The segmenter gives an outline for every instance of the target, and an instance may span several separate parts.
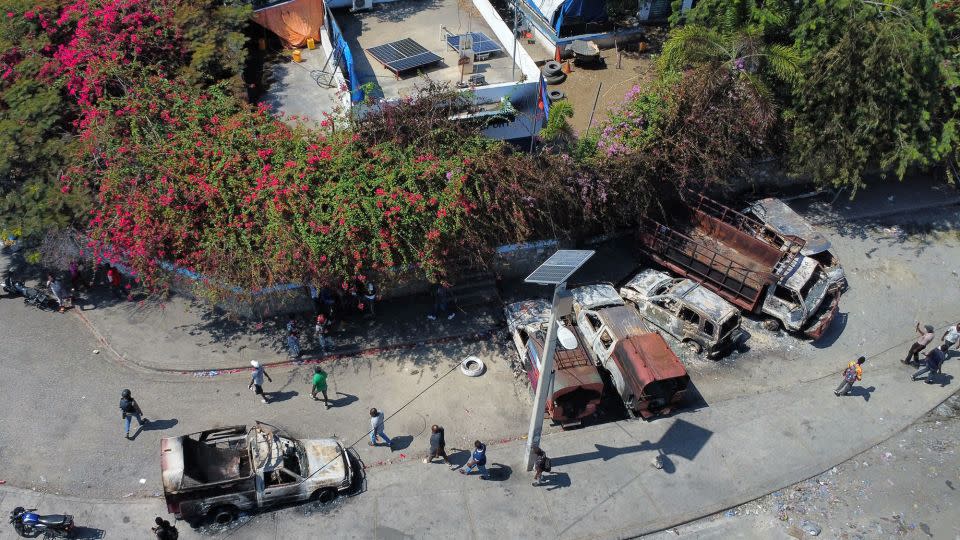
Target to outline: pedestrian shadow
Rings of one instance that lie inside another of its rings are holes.
[[[269,398],[269,402],[281,402],[286,401],[295,397],[300,393],[296,391],[291,390],[289,391],[279,391],[266,393]]]
[[[489,481],[506,481],[512,476],[512,468],[506,465],[499,463],[493,463],[487,467]]]
[[[335,392],[335,395],[344,396],[328,400],[330,407],[344,407],[349,405],[354,402],[358,401],[357,396],[345,393],[339,392]]]
[[[934,382],[930,384],[935,384],[944,387],[950,385],[953,378],[953,376],[949,374],[943,373],[938,373],[934,378]]]
[[[555,467],[596,460],[608,461],[624,455],[645,451],[660,451],[664,471],[671,474],[677,470],[668,456],[675,456],[682,457],[689,461],[693,461],[713,434],[711,431],[681,419],[677,419],[656,443],[649,441],[644,441],[639,444],[618,448],[595,444],[595,451],[565,456],[557,456],[550,459]]]
[[[870,399],[872,393],[877,389],[873,386],[867,387],[854,386],[846,395],[853,396],[862,396],[867,403]]]
[[[565,488],[571,486],[571,481],[569,476],[567,473],[559,472],[553,472],[551,473],[544,473],[541,477],[540,486],[546,486],[546,490],[549,491]]]
[[[100,529],[82,526],[76,526],[74,529],[70,537],[74,539],[84,540],[105,539],[105,531]]]
[[[448,460],[452,465],[456,465],[459,467],[463,467],[469,459],[471,454],[470,450],[452,448],[448,454]]]
[[[410,447],[414,438],[409,435],[401,435],[392,438],[392,450],[397,451],[404,450]]]
[[[173,419],[161,420],[152,420],[146,423],[141,429],[143,431],[157,431],[164,430],[172,428],[178,424],[178,419],[172,418]]]

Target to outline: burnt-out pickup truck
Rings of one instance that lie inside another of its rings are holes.
[[[212,429],[189,435],[161,438],[161,474],[168,511],[196,528],[207,519],[219,524],[230,523],[242,511],[250,512],[280,505],[312,500],[322,503],[329,502],[351,487],[353,473],[351,459],[343,445],[336,438],[301,440],[290,437],[278,428],[257,421],[253,427],[239,426]]]
[[[757,221],[697,193],[689,203],[677,205],[667,211],[668,223],[661,223],[649,218],[642,219],[638,237],[641,247],[653,260],[675,273],[701,284],[746,312],[766,315],[765,324],[770,329],[782,328],[815,339],[822,336],[839,310],[840,288],[833,285],[820,262],[813,258],[802,255],[804,239],[782,235],[764,236],[757,231],[771,230]]]

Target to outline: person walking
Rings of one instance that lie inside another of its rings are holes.
[[[140,427],[144,426],[149,421],[143,415],[139,405],[136,400],[132,397],[132,392],[128,389],[124,389],[121,393],[121,398],[119,403],[119,407],[121,411],[121,416],[124,421],[125,426],[126,438],[130,439],[131,418],[136,418]]]
[[[911,345],[904,360],[902,362],[906,364],[916,365],[920,363],[919,355],[934,338],[935,337],[933,325],[925,325],[922,330],[918,321],[916,325],[916,330],[919,335],[919,337],[915,343]]]
[[[946,359],[946,352],[939,348],[934,348],[926,354],[924,365],[911,376],[911,380],[915,381],[919,380],[921,375],[927,374],[925,382],[928,384],[935,384],[934,375],[939,374],[943,363]]]
[[[316,401],[318,392],[323,395],[323,400],[328,410],[330,407],[327,394],[327,373],[319,366],[315,367],[315,372],[312,379],[311,397]]]
[[[178,530],[166,520],[164,520],[160,517],[156,517],[155,522],[156,526],[150,529],[155,535],[157,540],[178,540]]]
[[[447,455],[445,451],[445,444],[444,429],[440,426],[436,425],[432,425],[431,430],[429,454],[423,461],[425,463],[432,463],[433,459],[438,458],[442,458],[444,463],[449,465],[450,463]]]
[[[293,360],[298,359],[302,353],[298,334],[295,328],[288,331],[286,339],[286,343],[288,351],[288,357]]]
[[[866,361],[865,357],[861,356],[854,362],[850,362],[843,372],[843,380],[834,392],[836,396],[847,395],[851,390],[854,383],[862,379],[862,364]]]
[[[254,369],[251,375],[251,379],[247,389],[254,389],[255,394],[259,395],[263,404],[268,402],[262,388],[263,380],[265,376],[272,384],[272,379],[258,361],[250,361]]]
[[[480,479],[485,480],[489,478],[488,472],[485,466],[487,460],[486,455],[486,445],[477,439],[474,443],[474,449],[469,460],[465,465],[466,469],[460,469],[460,473],[466,475],[471,474],[474,469],[478,469],[480,473]]]
[[[940,348],[944,353],[948,352],[950,348],[954,346],[960,339],[960,322],[955,325],[948,327],[942,338],[943,341]]]
[[[428,319],[435,320],[439,317],[446,316],[449,321],[455,318],[455,312],[451,309],[452,298],[448,287],[442,281],[434,287],[434,304],[433,311],[428,315]]]
[[[321,313],[316,317],[314,329],[314,339],[316,343],[320,348],[322,353],[326,353],[328,347],[332,347],[332,343],[328,337],[330,325],[330,321],[324,313]]]
[[[46,284],[47,287],[58,304],[58,310],[61,314],[65,311],[69,304],[69,295],[61,280],[55,279],[52,274],[48,274]]]
[[[541,477],[544,472],[551,472],[552,467],[551,460],[547,457],[545,453],[541,448],[538,447],[534,449],[535,461],[534,468],[535,472],[534,481],[531,485],[535,487],[541,485]]]
[[[375,408],[370,408],[370,424],[371,428],[369,446],[378,446],[378,437],[383,439],[392,450],[392,440],[385,434],[384,429],[385,418],[383,412],[379,411]]]

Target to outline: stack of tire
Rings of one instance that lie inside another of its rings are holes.
[[[549,85],[554,85],[562,83],[566,78],[566,74],[562,70],[562,65],[556,61],[552,60],[547,62],[542,66],[541,71],[545,82]],[[565,97],[564,92],[554,89],[548,91],[548,97],[552,103]]]

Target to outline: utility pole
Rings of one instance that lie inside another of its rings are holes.
[[[558,330],[558,320],[572,312],[573,296],[566,288],[566,280],[596,252],[590,250],[559,250],[525,279],[526,282],[555,286],[543,355],[525,448],[525,469],[530,472],[535,465],[534,450],[540,446],[543,421],[547,403],[551,396],[554,379],[554,360]]]

